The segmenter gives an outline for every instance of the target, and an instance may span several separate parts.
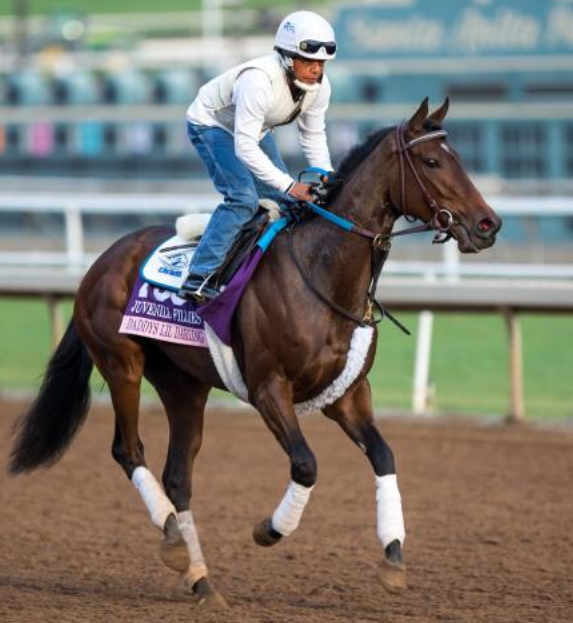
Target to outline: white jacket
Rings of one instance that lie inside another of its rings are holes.
[[[278,54],[274,53],[240,65],[211,80],[202,87],[187,112],[187,119],[194,124],[221,128],[234,135],[235,154],[259,180],[284,193],[294,180],[287,174],[275,167],[259,146],[260,141],[270,129],[287,121],[297,108],[298,103],[294,102]],[[331,89],[328,79],[325,74],[319,89],[314,92],[306,92],[303,97],[300,114],[297,118],[301,147],[310,164],[330,171],[332,167],[325,132],[325,113],[329,104]]]

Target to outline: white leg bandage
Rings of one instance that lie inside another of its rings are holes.
[[[377,525],[377,532],[384,548],[395,540],[399,540],[402,545],[405,539],[405,532],[400,492],[398,488],[396,474],[381,476],[383,477],[376,476]]]
[[[164,492],[159,483],[147,468],[140,466],[134,470],[132,477],[132,482],[139,492],[146,506],[154,525],[163,530],[167,517],[171,514],[176,515],[176,511],[173,505]]]
[[[298,526],[313,487],[308,488],[291,481],[284,497],[272,516],[272,525],[275,530],[284,536],[289,536]]]
[[[208,572],[199,541],[195,525],[191,511],[184,511],[177,514],[177,519],[180,530],[187,545],[190,559],[190,566],[187,575],[191,587],[200,579],[207,576]]]

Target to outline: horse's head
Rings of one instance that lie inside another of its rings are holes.
[[[466,253],[478,252],[494,244],[496,235],[502,224],[501,220],[486,202],[467,174],[457,153],[446,141],[446,134],[442,129],[442,123],[447,114],[449,103],[447,98],[441,107],[432,114],[428,114],[428,98],[426,98],[408,122],[396,128],[395,138],[400,170],[400,181],[393,189],[393,204],[400,207],[404,214],[410,215],[427,222],[433,221],[439,229],[443,229],[457,240],[459,251]]]

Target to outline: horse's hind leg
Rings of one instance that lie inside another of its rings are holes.
[[[284,497],[272,516],[255,525],[253,536],[256,543],[262,546],[274,545],[284,536],[288,536],[297,528],[317,477],[317,467],[316,460],[301,431],[293,405],[290,385],[279,377],[266,382],[257,384],[257,389],[254,394],[253,404],[258,409],[267,425],[289,457],[291,469],[291,481]]]
[[[160,553],[165,564],[172,569],[179,572],[199,602],[219,606],[226,606],[225,600],[213,587],[210,581],[190,506],[193,464],[201,446],[202,440],[205,404],[211,387],[185,374],[156,348],[146,362],[145,375],[155,388],[165,408],[169,423],[169,442],[167,458],[162,478],[165,491],[177,511],[177,521],[168,519]]]
[[[384,586],[389,592],[400,592],[406,588],[406,570],[403,562],[402,551],[405,535],[400,493],[397,486],[394,458],[391,449],[381,436],[374,424],[371,395],[368,381],[364,378],[353,391],[346,394],[339,400],[322,411],[326,416],[336,421],[347,434],[362,450],[370,461],[376,476],[377,525],[379,537],[384,549],[384,557],[381,572],[381,579]]]
[[[139,492],[148,510],[154,525],[164,532],[168,525],[175,523],[176,509],[146,465],[143,445],[139,437],[138,430],[141,382],[145,361],[145,357],[140,345],[131,339],[116,334],[106,340],[92,332],[89,328],[83,326],[83,338],[95,363],[109,387],[113,407],[116,418],[115,431],[112,447],[112,454]]]

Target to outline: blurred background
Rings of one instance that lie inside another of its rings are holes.
[[[560,418],[573,415],[573,389],[570,383],[573,294],[573,0],[384,0],[348,4],[253,0],[137,0],[3,0],[0,6],[0,392],[5,398],[34,387],[50,349],[52,331],[59,331],[70,310],[53,304],[67,287],[71,289],[93,259],[120,235],[149,223],[172,223],[179,213],[211,210],[218,200],[186,136],[185,111],[202,83],[239,62],[271,52],[276,27],[286,13],[302,8],[319,11],[335,25],[340,53],[326,68],[334,89],[328,117],[329,141],[335,164],[371,131],[409,117],[426,95],[435,109],[448,96],[452,102],[445,129],[479,188],[505,221],[497,246],[476,257],[458,257],[454,244],[434,247],[426,237],[409,237],[395,245],[379,293],[390,309],[409,309],[402,318],[415,333],[410,339],[383,323],[377,365],[371,376],[378,409],[421,413],[444,412]],[[276,133],[284,158],[293,174],[304,167],[295,128],[282,128]],[[455,313],[418,315],[416,307],[431,309],[453,282],[460,285]],[[399,288],[417,289],[430,294],[418,304],[403,305]],[[481,286],[487,300],[483,310],[464,304]]]

